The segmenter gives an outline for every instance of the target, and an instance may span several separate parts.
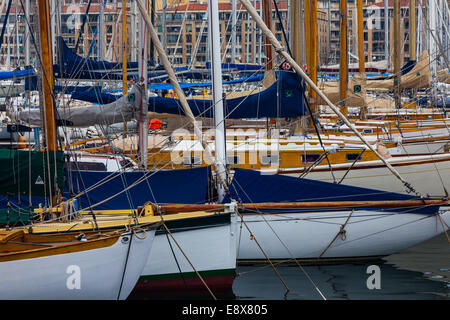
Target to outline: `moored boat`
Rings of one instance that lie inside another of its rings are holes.
[[[27,234],[20,230],[1,232],[0,237],[0,290],[0,300],[26,300],[105,299],[126,299],[137,282],[151,250],[156,229],[147,227],[142,227],[138,230],[133,229],[101,234],[96,232],[35,235]]]

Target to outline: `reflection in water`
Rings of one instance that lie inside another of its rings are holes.
[[[422,244],[382,259],[363,263],[354,263],[314,266],[302,266],[312,281],[311,282],[299,266],[294,264],[277,265],[277,270],[288,288],[289,293],[270,265],[260,265],[238,266],[237,271],[238,275],[234,281],[233,288],[224,292],[213,292],[218,299],[257,300],[322,300],[319,291],[329,300],[405,300],[409,299],[420,300],[433,300],[450,299],[450,245],[445,235],[442,234]],[[129,299],[164,300],[212,300],[211,296],[207,290],[200,292],[187,289],[174,292],[159,291],[154,294],[133,292]],[[373,272],[367,273],[367,268],[371,265],[377,265],[380,269],[380,289],[368,290],[367,281]],[[312,282],[318,287],[317,291]]]
[[[450,299],[450,288],[446,282],[439,282],[426,279],[421,272],[410,271],[398,269],[382,260],[378,260],[367,263],[313,266],[304,266],[303,268],[318,288],[327,299],[371,300],[414,299],[426,300],[435,299]],[[277,266],[278,271],[290,291],[286,293],[286,288],[270,266],[255,265],[238,267],[238,275],[233,285],[233,291],[237,299],[242,300],[248,299],[267,300],[294,300],[299,299],[320,300],[321,296],[312,283],[299,267],[292,265]],[[376,265],[380,267],[380,289],[368,289],[366,282],[373,272],[366,273],[369,265]]]

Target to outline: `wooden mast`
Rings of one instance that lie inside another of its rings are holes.
[[[272,14],[272,5],[271,0],[263,0],[263,18],[266,25],[270,30],[271,28]],[[266,65],[266,70],[271,70],[273,69],[272,58],[272,47],[270,41],[265,36],[265,45]]]
[[[304,29],[305,47],[306,59],[307,71],[309,74],[309,69],[311,64],[310,60],[311,54],[309,50],[310,42],[310,25],[311,27],[310,19],[311,15],[310,4],[310,0],[304,0]]]
[[[48,23],[50,16],[48,0],[38,0],[39,20],[40,36],[40,40],[42,56],[42,67],[43,75],[42,80],[43,96],[44,100],[43,103],[45,112],[45,129],[46,137],[45,142],[49,151],[57,151],[57,141],[55,115],[52,93],[54,88],[53,79],[53,71],[52,50],[50,38],[50,28]]]
[[[317,0],[305,0],[305,3],[310,1],[310,11],[309,46],[309,50],[310,50],[308,72],[309,70],[311,80],[317,85],[317,60],[318,62],[317,45]],[[317,109],[316,92],[309,86],[309,100],[312,115],[315,115]],[[310,116],[310,128],[314,128],[314,118]]]
[[[298,64],[302,64],[302,56],[301,51],[302,53],[300,42],[301,42],[300,23],[301,9],[302,11],[300,0],[291,0],[290,24],[291,24],[290,34],[290,38],[292,53],[294,59]]]
[[[42,92],[43,101],[41,101],[41,105],[43,105],[45,137],[44,141],[48,151],[47,155],[50,153],[57,151],[57,135],[54,104],[52,93],[54,89],[52,48],[50,22],[50,9],[48,0],[38,0],[39,23],[41,52],[42,88],[43,94]],[[51,205],[55,206],[57,202],[56,189],[54,193],[50,191]],[[50,170],[50,159],[47,157],[47,163]],[[54,170],[56,179],[56,161]],[[49,175],[51,181],[51,172],[49,169]]]
[[[363,25],[363,6],[362,1],[364,0],[356,0],[357,2],[357,16],[358,24],[357,22],[358,32],[358,56],[359,68],[359,72],[362,77],[365,77],[365,57],[364,48]],[[365,105],[361,107],[361,114],[360,112],[361,119],[366,119],[367,115],[367,106]]]
[[[340,0],[340,62],[340,81],[339,85],[340,97],[340,112],[345,116],[347,116],[347,110],[345,101],[347,97],[348,79],[348,72],[347,49],[347,0]]]
[[[357,0],[357,7],[358,29],[358,49],[359,67],[359,71],[361,74],[365,73],[365,61],[364,48],[363,27],[363,8],[362,1],[364,0]]]

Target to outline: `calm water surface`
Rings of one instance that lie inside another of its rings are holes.
[[[337,299],[353,300],[364,299],[380,299],[385,300],[402,299],[439,300],[446,299],[450,300],[450,246],[444,234],[403,252],[382,259],[365,263],[315,266],[304,266],[303,270],[298,266],[293,264],[277,266],[277,270],[288,288],[288,292],[278,276],[270,266],[251,265],[238,267],[237,271],[239,275],[235,280],[233,287],[233,293],[238,300],[250,300],[254,299],[263,300],[271,300],[322,299],[318,289],[328,300]],[[380,289],[368,289],[367,282],[372,273],[367,274],[367,268],[371,265],[377,265],[380,269]],[[309,275],[310,281],[305,273]]]
[[[363,263],[311,266],[300,266],[294,264],[276,265],[277,270],[286,286],[282,282],[270,265],[254,265],[238,266],[237,271],[238,275],[235,279],[231,292],[221,293],[215,292],[217,299],[238,300],[322,300],[320,293],[328,300],[450,300],[450,245],[444,233],[422,244],[399,253],[382,259]],[[146,296],[130,296],[129,299],[160,300],[212,300],[206,289],[204,295],[198,296],[177,292]],[[367,268],[372,265],[379,266],[380,276],[380,289],[368,289],[367,282],[372,273],[367,273]]]

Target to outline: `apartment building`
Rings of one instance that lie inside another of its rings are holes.
[[[162,30],[162,12],[163,0],[155,0],[155,26],[171,60],[175,65],[204,64],[208,59],[208,45],[207,0],[166,0],[166,32]],[[97,32],[101,0],[81,0],[55,0],[56,6],[51,24],[54,35],[62,35],[68,46],[76,50],[83,57],[99,58]],[[365,61],[376,61],[385,59],[384,48],[388,44],[391,58],[393,33],[393,0],[389,0],[388,6],[389,22],[389,40],[385,40],[384,0],[363,0],[364,38]],[[318,0],[318,59],[319,65],[338,63],[340,54],[339,0]],[[266,63],[264,38],[247,12],[237,0],[237,23],[235,27],[237,40],[235,48],[237,60],[244,63]],[[0,64],[13,66],[24,65],[24,45],[26,21],[20,1],[16,7],[13,2],[8,20],[6,32],[0,50]],[[123,54],[122,0],[107,0],[104,10],[104,33],[102,58],[111,61],[122,61]],[[219,14],[220,32],[224,62],[231,62],[231,17],[232,5],[231,0],[219,0]],[[136,61],[137,42],[137,14],[134,2],[127,0],[127,59]],[[283,28],[289,38],[289,2],[285,0],[277,0],[281,22],[273,6],[271,28],[280,42],[286,44],[283,34]],[[356,5],[355,0],[348,0],[348,45],[351,62],[355,62],[358,55]],[[409,0],[401,0],[401,30],[403,49],[403,58],[408,60],[409,36]],[[34,13],[36,0],[31,0],[30,26],[37,30],[37,19]],[[250,0],[257,10],[261,11],[261,0]],[[30,56],[35,58],[35,46],[30,44]],[[6,10],[5,6],[0,20],[3,24]],[[89,11],[85,20],[88,5]]]

